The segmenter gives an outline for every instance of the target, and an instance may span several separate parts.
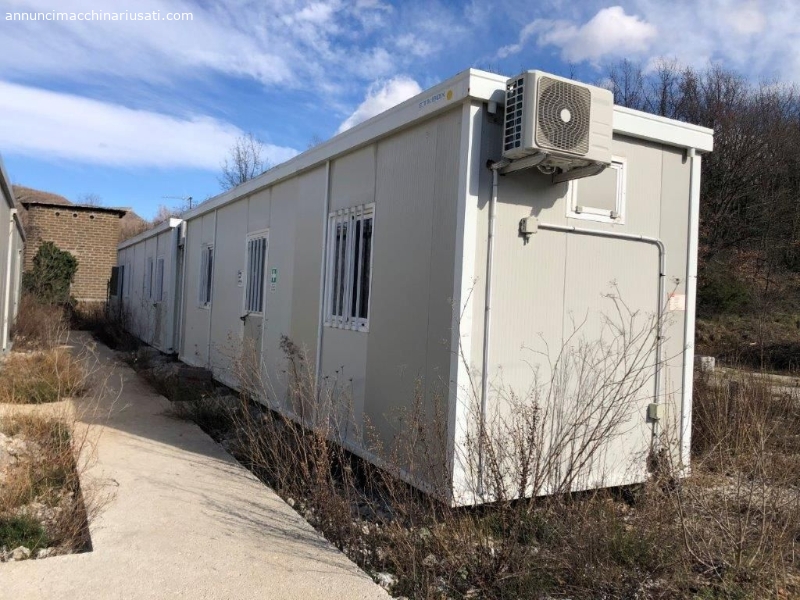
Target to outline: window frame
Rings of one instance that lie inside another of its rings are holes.
[[[155,266],[154,257],[148,255],[147,260],[145,277],[143,281],[143,296],[149,300],[153,300],[153,287],[155,272]]]
[[[611,165],[606,169],[614,169],[617,173],[616,210],[614,211],[578,205],[578,194],[580,179],[571,181],[568,194],[567,213],[567,218],[587,220],[605,223],[624,225],[626,221],[627,168],[627,158],[614,155],[611,160]],[[615,211],[617,216],[612,215]]]
[[[127,270],[125,262],[117,265],[118,272],[117,287],[115,295],[118,298],[122,298],[126,297],[125,292],[125,284],[127,276],[126,272]]]
[[[371,203],[336,210],[329,213],[328,220],[326,258],[325,303],[325,326],[335,328],[363,332],[368,332],[372,298],[372,285],[374,277],[374,261],[375,203]],[[360,305],[362,285],[357,284],[367,272],[369,279],[367,290],[366,317],[352,316],[353,304],[353,293],[347,291],[356,286],[356,306]],[[365,270],[364,249],[364,229],[363,222],[370,218],[372,222],[368,270]],[[337,237],[338,226],[348,223],[344,255],[338,254]],[[359,252],[355,282],[353,279],[354,267],[353,263],[356,244],[356,237],[348,232],[355,231],[355,222],[361,222],[359,244]],[[341,305],[334,315],[334,287],[336,283],[342,291]],[[343,282],[338,281],[335,264],[340,255],[342,259],[344,278]]]
[[[201,245],[200,266],[200,276],[198,282],[198,307],[204,309],[209,309],[213,301],[213,290],[215,267],[215,245],[212,243],[205,243]],[[211,261],[210,274],[209,273],[208,260],[209,256]]]
[[[246,237],[245,246],[245,261],[243,295],[243,314],[252,315],[264,315],[266,306],[266,280],[269,252],[269,230],[265,229],[248,233]],[[250,266],[250,243],[258,240],[263,240],[264,244],[264,250],[263,261],[261,266],[260,287],[260,310],[251,310],[250,299],[249,288],[251,280]]]
[[[110,277],[108,282],[109,296],[115,298],[119,298],[120,287],[119,270],[119,265],[113,265],[112,268]]]

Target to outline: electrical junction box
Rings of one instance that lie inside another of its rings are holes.
[[[521,235],[528,236],[534,234],[538,232],[538,219],[533,216],[529,216],[531,217],[526,217],[520,220],[519,225],[519,232]]]

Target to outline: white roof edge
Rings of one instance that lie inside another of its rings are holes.
[[[182,223],[182,219],[178,218],[170,218],[160,223],[155,227],[147,230],[118,244],[117,249],[119,251],[158,235],[170,229],[172,229],[178,226]]]
[[[243,197],[250,195],[302,172],[322,166],[326,161],[370,143],[390,133],[406,127],[415,122],[454,107],[470,99],[504,103],[506,76],[470,68],[426,90],[406,101],[349,129],[248,181],[218,195],[181,215],[182,220],[193,219]],[[702,152],[710,152],[713,147],[713,130],[627,108],[614,106],[614,131],[623,135],[685,148],[694,148]]]
[[[18,230],[23,242],[27,242],[27,237],[17,209],[12,209],[12,215],[15,222]]]
[[[10,208],[16,208],[15,199],[10,181],[1,154],[0,157],[0,187],[3,191],[7,202]]]
[[[708,128],[615,105],[613,129],[615,133],[664,144],[685,148],[693,148],[701,152],[711,152],[713,148],[713,130]]]
[[[422,118],[426,118],[458,105],[471,96],[470,84],[475,73],[482,73],[472,69],[468,69],[396,106],[349,129],[242,184],[206,201],[197,207],[181,215],[184,220],[189,220],[211,211],[234,200],[254,193],[299,173],[320,166],[330,159],[368,144],[390,132],[401,129]]]
[[[12,217],[24,243],[26,240],[26,234],[16,207],[16,203],[15,198],[10,180],[8,176],[2,156],[0,156],[0,189],[2,189],[3,193],[10,208]]]

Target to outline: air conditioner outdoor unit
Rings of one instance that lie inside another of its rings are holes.
[[[576,82],[539,71],[527,71],[507,81],[503,150],[503,157],[512,160],[538,154],[544,155],[544,159],[539,164],[544,167],[556,167],[564,171],[592,165],[610,165],[612,156],[611,147],[613,128],[613,94],[608,90]]]

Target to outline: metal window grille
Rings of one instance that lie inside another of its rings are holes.
[[[202,306],[210,306],[212,299],[214,248],[211,244],[203,247],[201,255],[201,270],[200,277],[199,304]]]
[[[326,306],[326,324],[333,327],[345,328],[366,331],[368,327],[372,264],[372,253],[374,214],[374,204],[338,210],[329,216],[329,225],[327,257]]]
[[[152,300],[154,295],[154,288],[153,284],[154,280],[154,261],[152,257],[148,257],[147,277],[144,283],[145,287],[144,292],[145,297]]]
[[[263,236],[261,237],[252,237],[247,240],[247,259],[245,299],[245,310],[249,313],[262,313],[264,304],[264,280],[266,264],[267,248],[267,238]]]

